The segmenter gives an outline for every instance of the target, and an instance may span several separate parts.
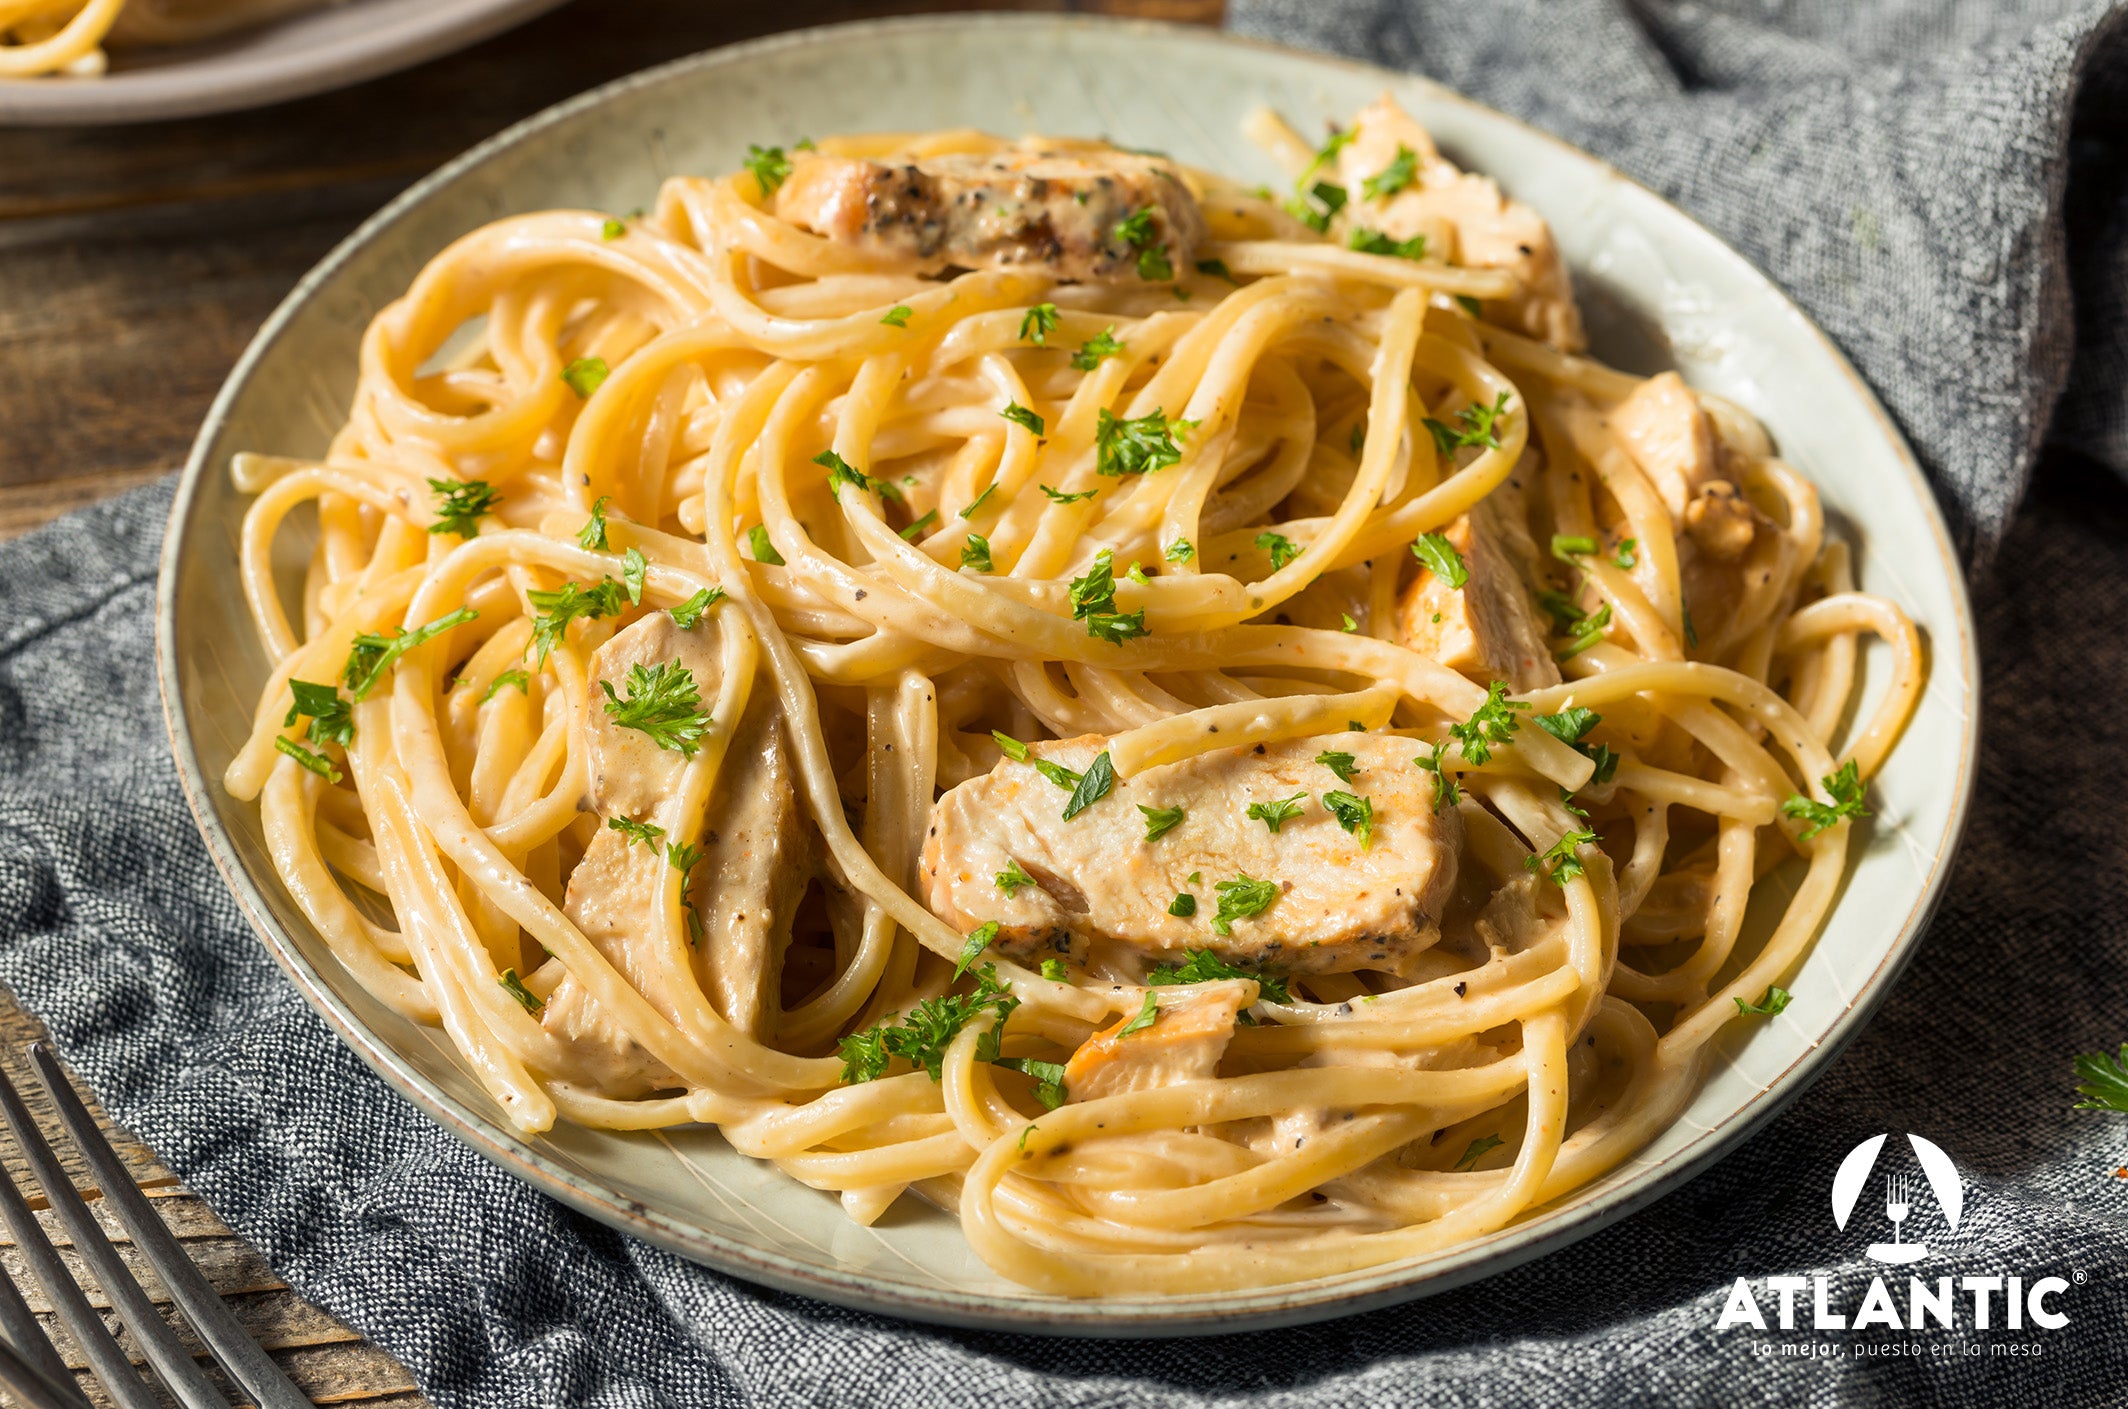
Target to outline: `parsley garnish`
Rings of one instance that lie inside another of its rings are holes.
[[[1061,505],[1074,503],[1089,499],[1100,493],[1098,488],[1078,492],[1068,493],[1062,492],[1046,484],[1040,484],[1038,487],[1051,501]]]
[[[305,735],[310,743],[321,746],[331,743],[350,744],[354,735],[351,703],[340,696],[336,686],[292,679],[290,685],[293,703],[283,721],[284,727],[293,726],[300,715],[311,719]]]
[[[503,498],[502,494],[487,482],[479,480],[462,481],[445,479],[428,479],[427,484],[441,498],[436,510],[437,517],[427,530],[433,534],[451,533],[466,539],[477,536],[479,517],[493,512]]]
[[[676,750],[691,759],[713,720],[702,706],[691,670],[675,661],[647,667],[639,663],[631,666],[626,683],[629,694],[624,701],[608,680],[599,683],[606,697],[605,711],[618,724],[647,734],[661,749]]]
[[[1010,402],[999,414],[1005,419],[1021,426],[1037,437],[1043,436],[1046,432],[1046,424],[1044,418],[1034,411],[1015,402]]]
[[[1477,298],[1467,295],[1458,294],[1453,296],[1454,300],[1465,313],[1474,320],[1482,319],[1482,304]]]
[[[1589,536],[1553,534],[1550,541],[1550,551],[1554,558],[1571,564],[1576,557],[1592,555],[1598,551],[1599,545],[1596,539]]]
[[[499,673],[493,680],[481,699],[483,704],[488,702],[504,689],[515,687],[520,693],[529,694],[529,675],[521,668],[510,668]]]
[[[1075,792],[1084,775],[1053,761],[1037,758],[1027,758],[1027,762],[1054,785],[1068,792]]]
[[[1426,240],[1423,234],[1399,241],[1381,232],[1355,226],[1348,234],[1347,246],[1356,251],[1373,255],[1415,260],[1422,258],[1426,247]]]
[[[1174,562],[1185,562],[1193,558],[1195,554],[1194,546],[1187,538],[1179,538],[1165,548],[1164,556],[1166,560]]]
[[[273,746],[277,751],[291,758],[300,766],[334,784],[339,783],[343,776],[328,758],[278,733],[273,740]]]
[[[1526,868],[1549,876],[1557,885],[1563,886],[1569,881],[1585,875],[1585,867],[1578,855],[1577,848],[1582,845],[1595,843],[1597,835],[1592,831],[1578,829],[1569,831],[1560,837],[1546,853],[1525,857]]]
[[[1323,794],[1322,801],[1343,830],[1356,837],[1364,851],[1371,842],[1373,816],[1372,799],[1342,791],[1331,791]]]
[[[1259,534],[1254,541],[1256,547],[1267,551],[1274,570],[1280,570],[1301,555],[1302,549],[1285,536],[1274,531],[1267,530]]]
[[[721,587],[712,587],[699,590],[684,602],[670,609],[670,613],[676,625],[682,629],[692,629],[706,610],[727,595]]]
[[[1450,777],[1444,766],[1443,756],[1447,745],[1445,741],[1432,744],[1432,756],[1418,755],[1413,758],[1413,763],[1421,769],[1432,772],[1437,780],[1432,810],[1438,814],[1457,804],[1461,798],[1460,786]]]
[[[1145,622],[1145,613],[1143,609],[1132,613],[1092,613],[1086,619],[1089,636],[1120,646],[1123,642],[1148,634]]]
[[[1860,779],[1856,762],[1850,759],[1834,773],[1823,777],[1822,783],[1833,800],[1829,805],[1800,794],[1792,795],[1781,806],[1782,815],[1803,819],[1806,824],[1798,833],[1798,840],[1807,840],[1848,818],[1872,815],[1862,805],[1865,786]]]
[[[1158,1007],[1157,996],[1149,990],[1145,995],[1143,1005],[1137,1015],[1117,1031],[1117,1037],[1126,1037],[1154,1025],[1158,1017]]]
[[[1156,282],[1170,280],[1175,276],[1166,245],[1156,243],[1157,237],[1153,227],[1154,210],[1151,206],[1140,209],[1114,228],[1115,237],[1138,252],[1136,266],[1140,279]]]
[[[1184,427],[1184,421],[1170,422],[1159,408],[1136,420],[1119,419],[1103,407],[1099,413],[1097,427],[1097,474],[1110,477],[1148,473],[1179,462],[1182,454],[1173,437],[1173,432]]]
[[[996,1061],[1005,1024],[1020,1001],[996,981],[995,965],[986,965],[979,971],[976,991],[966,995],[950,995],[924,1000],[897,1021],[889,1018],[864,1031],[841,1039],[839,1050],[846,1084],[873,1080],[884,1074],[890,1059],[898,1057],[924,1069],[936,1081],[940,1080],[945,1049],[969,1022],[985,1012],[996,1012],[997,1022],[978,1044],[977,1061]]]
[[[1475,402],[1457,414],[1458,427],[1453,428],[1432,417],[1425,418],[1424,423],[1433,436],[1442,455],[1451,459],[1460,447],[1500,448],[1495,425],[1509,401],[1509,393],[1501,392],[1491,407]]]
[[[1482,766],[1490,760],[1492,745],[1506,745],[1520,724],[1513,711],[1529,709],[1528,704],[1506,699],[1508,685],[1495,680],[1489,687],[1486,699],[1465,723],[1449,725],[1449,732],[1465,758],[1473,764]]]
[[[1009,858],[1007,868],[994,874],[995,886],[1009,898],[1016,894],[1019,889],[1035,884],[1033,878],[1026,874],[1017,861]]]
[[[582,399],[588,399],[608,377],[610,369],[602,357],[592,356],[571,361],[561,372],[561,379]]]
[[[1734,998],[1741,1016],[1771,1017],[1779,1014],[1789,1005],[1792,996],[1789,991],[1776,985],[1770,985],[1757,1003],[1750,1003],[1740,996]]]
[[[906,305],[896,305],[880,318],[879,323],[898,328],[905,328],[914,310]]]
[[[832,495],[839,499],[839,489],[844,484],[877,493],[888,500],[900,500],[900,490],[887,481],[872,478],[854,468],[835,451],[830,448],[813,457],[813,463],[828,469],[827,481]]]
[[[1392,161],[1373,176],[1364,178],[1362,182],[1363,197],[1369,199],[1387,198],[1412,184],[1416,177],[1416,155],[1412,148],[1400,143]]]
[[[1557,714],[1533,716],[1533,721],[1550,734],[1573,747],[1596,765],[1590,782],[1598,785],[1608,783],[1616,774],[1620,757],[1606,745],[1583,744],[1582,739],[1603,718],[1600,714],[1584,707],[1571,707]]]
[[[1690,649],[1696,649],[1700,643],[1689,607],[1684,605],[1681,609],[1681,614],[1686,646]]]
[[[1054,958],[1047,958],[1042,961],[1040,971],[1042,977],[1046,980],[1057,982],[1068,982],[1066,969],[1062,961]]]
[[[703,923],[694,901],[687,893],[691,871],[703,858],[703,852],[691,844],[680,842],[669,842],[664,850],[668,866],[681,873],[682,898],[681,902],[690,946],[696,945],[703,934]]]
[[[543,1010],[544,1003],[524,985],[515,968],[504,968],[498,978],[499,985],[530,1014],[537,1015]]]
[[[1231,934],[1231,922],[1235,919],[1260,916],[1280,897],[1281,889],[1276,881],[1254,879],[1241,872],[1234,880],[1217,882],[1214,888],[1218,895],[1218,906],[1213,925],[1216,934],[1224,936]]]
[[[610,551],[606,513],[606,508],[611,496],[600,496],[592,505],[589,518],[577,535],[578,545],[588,551]]]
[[[755,524],[748,530],[748,541],[754,560],[764,565],[785,566],[785,561],[775,547],[765,524]]]
[[[1105,548],[1096,555],[1090,568],[1084,575],[1070,580],[1069,597],[1075,619],[1084,619],[1094,614],[1115,612],[1116,604],[1111,550]]]
[[[993,480],[972,500],[958,511],[957,517],[964,520],[972,518],[988,498],[994,493],[998,486],[997,481]]]
[[[570,622],[580,616],[591,621],[623,611],[624,588],[620,584],[606,577],[596,586],[587,588],[573,581],[556,590],[529,590],[526,596],[535,613],[531,645],[537,648],[537,663],[543,667],[552,648],[563,639]]]
[[[1189,950],[1184,964],[1156,967],[1146,974],[1147,985],[1193,984],[1233,979],[1249,979],[1257,982],[1261,999],[1277,1003],[1289,1003],[1290,995],[1284,978],[1273,973],[1231,964],[1209,950]]]
[[[1284,822],[1300,814],[1305,808],[1309,796],[1305,791],[1284,799],[1250,804],[1246,811],[1248,817],[1263,821],[1271,833],[1277,834]]]
[[[1345,187],[1329,182],[1317,182],[1284,204],[1286,210],[1318,234],[1327,233],[1330,221],[1346,203],[1348,196]]]
[[[900,531],[900,536],[905,540],[912,541],[929,529],[935,526],[939,520],[939,511],[934,507],[914,520]]]
[[[1613,564],[1623,570],[1631,570],[1636,564],[1635,552],[1637,545],[1637,538],[1626,538],[1620,542],[1612,558]]]
[[[1191,918],[1196,915],[1197,901],[1194,895],[1184,892],[1178,892],[1170,902],[1167,911],[1169,915],[1180,918]]]
[[[1183,823],[1186,815],[1185,809],[1179,807],[1169,808],[1158,808],[1140,804],[1137,809],[1144,815],[1146,828],[1145,840],[1151,843]]]
[[[1341,151],[1357,137],[1356,129],[1340,129],[1333,128],[1325,144],[1314,153],[1310,163],[1297,180],[1297,184],[1304,185],[1318,172],[1335,160]]]
[[[1583,616],[1575,625],[1573,634],[1565,648],[1557,654],[1557,659],[1565,660],[1594,645],[1601,640],[1612,618],[1612,606],[1606,601],[1600,605],[1595,612]]]
[[[1113,325],[1086,341],[1070,360],[1074,369],[1089,373],[1093,372],[1104,359],[1121,355],[1126,349],[1126,345],[1113,336],[1115,330]]]
[[[984,922],[968,935],[958,958],[954,972],[956,980],[965,972],[994,940],[1000,928],[999,922],[992,920]]]
[[[990,546],[986,536],[970,533],[960,553],[961,566],[972,568],[980,572],[988,573],[994,570]]]
[[[431,623],[411,631],[396,627],[391,634],[362,633],[353,638],[352,649],[344,667],[342,677],[352,700],[359,702],[367,696],[405,653],[458,626],[476,620],[477,612],[462,607]]]
[[[993,730],[992,736],[1006,757],[1018,762],[1028,762],[1030,757],[1028,745],[999,731]]]
[[[626,227],[620,219],[610,217],[604,220],[601,229],[601,238],[608,241],[620,238],[626,233]]]
[[[749,143],[748,155],[742,164],[760,183],[764,196],[772,195],[791,174],[792,164],[781,146],[763,147]]]
[[[655,824],[617,816],[609,819],[608,828],[624,835],[628,844],[642,844],[657,850],[657,839],[665,835],[664,829]]]
[[[1022,1072],[1034,1079],[1037,1099],[1049,1110],[1057,1109],[1065,1101],[1067,1094],[1063,1079],[1065,1069],[1063,1065],[1029,1058],[998,1058],[994,1064]]]
[[[1453,1166],[1456,1171],[1466,1171],[1472,1169],[1480,1158],[1505,1142],[1499,1135],[1489,1135],[1471,1141],[1464,1153]]]
[[[630,547],[624,556],[622,578],[631,605],[640,605],[647,580],[647,559],[639,548]]]
[[[1062,814],[1062,820],[1070,820],[1108,795],[1115,783],[1115,776],[1109,752],[1103,751],[1089,766],[1088,770],[1079,780]]]
[[[1046,345],[1046,337],[1058,326],[1059,314],[1056,304],[1044,301],[1031,307],[1023,317],[1018,332],[1020,340],[1030,342],[1038,346]]]
[[[1239,282],[1223,260],[1215,259],[1197,260],[1195,267],[1200,274],[1219,278],[1227,282],[1238,286]]]
[[[1466,564],[1450,540],[1440,532],[1430,532],[1420,536],[1410,547],[1415,557],[1449,588],[1460,589],[1467,583],[1469,575]]]
[[[1349,784],[1353,781],[1358,770],[1355,755],[1348,752],[1326,751],[1315,756],[1314,762],[1329,769],[1342,781]]]
[[[2073,1060],[2073,1069],[2081,1081],[2075,1090],[2087,1099],[2076,1102],[2072,1109],[2128,1111],[2128,1044],[2123,1044],[2119,1057],[2109,1057],[2103,1054],[2079,1054]]]

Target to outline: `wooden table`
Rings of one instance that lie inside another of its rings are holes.
[[[468,51],[366,85],[266,110],[148,127],[0,131],[0,538],[177,469],[214,392],[258,325],[303,273],[365,217],[416,178],[511,122],[596,84],[657,62],[775,30],[920,10],[1078,10],[1216,24],[1224,0],[1022,0],[1018,3],[866,3],[862,0],[788,0],[769,8],[718,0],[577,0],[543,19]],[[400,1409],[426,1404],[401,1365],[289,1289],[137,1140],[116,1132],[127,1162],[209,1277],[315,1401]],[[0,989],[0,1063],[27,1093],[35,1089],[19,1047],[39,1033],[36,1021]],[[21,1282],[22,1264],[13,1247],[0,1242],[0,1263]]]

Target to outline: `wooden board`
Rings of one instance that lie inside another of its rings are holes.
[[[774,30],[913,11],[973,9],[1078,10],[1216,24],[1223,0],[1085,0],[1081,3],[924,4],[797,0],[765,8],[688,0],[577,1],[515,32],[400,75],[268,110],[145,127],[0,131],[0,539],[178,468],[213,394],[259,323],[316,259],[395,193],[476,141],[558,100],[641,67]],[[140,1143],[118,1131],[118,1145],[134,1175],[238,1314],[317,1403],[403,1409],[426,1405],[401,1365],[289,1289]],[[0,1063],[28,1097],[37,1089],[21,1050],[42,1029],[0,989]],[[0,1242],[0,1264],[30,1291],[17,1250]],[[10,1144],[4,1162],[17,1175],[23,1165]]]

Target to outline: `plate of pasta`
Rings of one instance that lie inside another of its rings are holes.
[[[12,0],[0,10],[0,124],[83,124],[162,120],[262,106],[358,83],[478,42],[557,5],[560,0]]]
[[[607,1222],[739,1276],[890,1314],[1067,1334],[1175,1334],[1308,1320],[1455,1286],[1581,1237],[1687,1179],[1796,1095],[1864,1022],[1920,935],[1963,823],[1975,755],[1971,616],[1945,528],[1914,460],[1853,370],[1766,280],[1689,219],[1595,160],[1417,78],[1176,28],[1057,17],[952,17],[833,27],[712,52],[608,86],[512,129],[416,186],[329,256],[269,321],[217,400],[180,485],[161,585],[160,666],[176,756],[208,845],[261,938],[337,1031],[405,1095],[505,1169]]]

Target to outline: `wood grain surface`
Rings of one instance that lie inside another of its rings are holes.
[[[363,86],[250,113],[118,129],[0,130],[0,539],[177,469],[212,396],[257,326],[306,270],[371,212],[421,175],[506,125],[598,83],[662,61],[768,32],[899,13],[987,9],[1094,12],[1208,24],[1220,20],[1224,0],[1082,0],[1078,3],[862,3],[858,0],[785,0],[771,7],[714,0],[581,0],[481,46]],[[137,1140],[114,1130],[114,1139],[137,1181],[248,1327],[316,1403],[406,1409],[427,1404],[401,1365],[286,1286]],[[0,988],[0,1063],[54,1132],[21,1049],[42,1029]],[[49,1325],[50,1315],[12,1244],[0,1240],[0,1262]],[[54,1339],[99,1407],[79,1353],[56,1327]],[[23,1160],[8,1142],[4,1165],[20,1178]],[[83,1190],[92,1182],[61,1140]],[[91,1200],[115,1241],[124,1232]],[[63,1231],[40,1212],[68,1259]]]

